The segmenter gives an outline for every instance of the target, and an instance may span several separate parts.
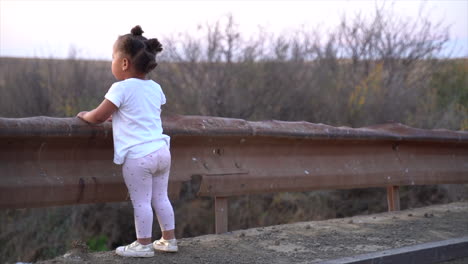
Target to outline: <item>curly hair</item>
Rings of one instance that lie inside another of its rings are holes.
[[[135,67],[137,71],[146,74],[153,70],[157,66],[156,59],[156,55],[163,50],[162,45],[156,38],[148,39],[142,36],[144,32],[141,27],[138,25],[131,29],[131,33],[123,35],[118,37],[116,44],[116,49],[122,52],[126,55],[130,57],[130,60]]]

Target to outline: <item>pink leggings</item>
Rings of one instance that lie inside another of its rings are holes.
[[[148,238],[152,237],[153,212],[152,207],[154,208],[161,230],[164,231],[171,230],[175,228],[173,208],[167,196],[168,183],[171,161],[171,155],[168,147],[162,147],[162,148],[141,158],[133,159],[127,158],[123,165],[123,176],[130,195],[134,210],[134,215],[136,234],[137,238]]]

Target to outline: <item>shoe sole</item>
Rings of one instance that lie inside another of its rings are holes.
[[[152,253],[148,253],[150,252],[146,253],[139,254],[131,253],[126,253],[118,251],[116,251],[116,254],[120,256],[127,257],[143,257],[141,258],[148,257],[154,257],[154,252]]]
[[[174,253],[178,252],[178,249],[168,249],[158,248],[153,246],[154,249],[158,251],[165,252]]]

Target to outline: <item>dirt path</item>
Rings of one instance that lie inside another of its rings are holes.
[[[52,260],[37,262],[42,264],[59,263],[189,263],[258,263],[262,264],[285,263],[312,263],[327,259],[331,259],[378,251],[434,241],[444,240],[468,235],[468,201],[432,206],[404,211],[322,221],[304,222],[292,224],[236,231],[221,235],[209,235],[192,238],[180,239],[180,252],[176,254],[157,253],[155,257],[147,259],[131,259],[119,257],[112,252],[93,253],[89,254],[81,252],[77,249],[66,257],[59,257]]]

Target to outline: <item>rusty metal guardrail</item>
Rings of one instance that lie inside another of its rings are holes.
[[[416,129],[399,124],[387,124],[361,128],[338,127],[304,122],[265,121],[253,122],[237,119],[196,116],[172,116],[163,118],[164,131],[171,136],[172,165],[169,192],[172,199],[177,198],[182,190],[191,190],[201,196],[215,197],[216,233],[228,231],[227,211],[228,207],[227,197],[239,195],[272,192],[374,187],[387,187],[389,210],[399,210],[399,185],[453,184],[468,183],[468,132],[460,131]],[[16,119],[0,118],[0,208],[39,207],[82,203],[115,202],[128,199],[120,168],[112,163],[113,152],[111,123],[89,125],[75,118],[30,117]]]

